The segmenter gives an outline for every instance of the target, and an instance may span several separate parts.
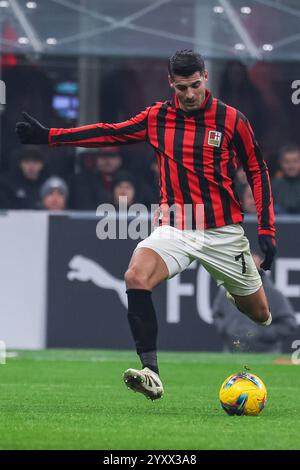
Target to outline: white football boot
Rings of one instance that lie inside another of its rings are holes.
[[[141,370],[131,369],[125,370],[123,378],[124,382],[127,387],[132,390],[144,394],[148,398],[152,400],[158,399],[162,397],[164,392],[163,386],[160,378],[157,373],[146,367]]]

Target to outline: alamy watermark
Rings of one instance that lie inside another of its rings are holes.
[[[0,340],[0,365],[2,364],[6,364],[6,346],[5,342]]]
[[[291,87],[294,91],[295,90],[292,94],[291,99],[293,104],[296,105],[300,104],[300,80],[294,80],[291,85]]]
[[[5,105],[6,103],[6,86],[4,81],[2,80],[0,80],[0,105]]]

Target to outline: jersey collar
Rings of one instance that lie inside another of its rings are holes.
[[[194,111],[188,112],[183,111],[180,107],[179,102],[179,101],[176,95],[174,95],[174,97],[172,101],[172,108],[176,109],[176,110],[181,112],[183,115],[190,116],[194,116],[202,113],[211,107],[213,99],[211,92],[207,89],[205,91],[205,99],[200,108]]]

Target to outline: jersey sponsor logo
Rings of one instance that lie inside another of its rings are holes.
[[[208,145],[210,145],[216,147],[220,147],[222,135],[222,133],[217,131],[214,131],[210,130],[208,136]]]

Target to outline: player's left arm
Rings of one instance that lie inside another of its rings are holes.
[[[233,137],[233,143],[236,149],[237,155],[241,162],[246,173],[248,181],[252,190],[258,216],[258,234],[260,247],[265,256],[265,258],[261,266],[265,270],[270,270],[276,252],[275,223],[273,200],[269,174],[267,166],[264,160],[260,149],[254,135],[253,131],[249,122],[242,114],[238,112],[235,129]]]
[[[51,128],[49,132],[49,144],[51,147],[56,146],[67,145],[85,147],[109,146],[136,143],[147,140],[147,125],[149,109],[148,107],[147,109],[125,121],[116,123],[99,123],[73,128],[65,129]]]

